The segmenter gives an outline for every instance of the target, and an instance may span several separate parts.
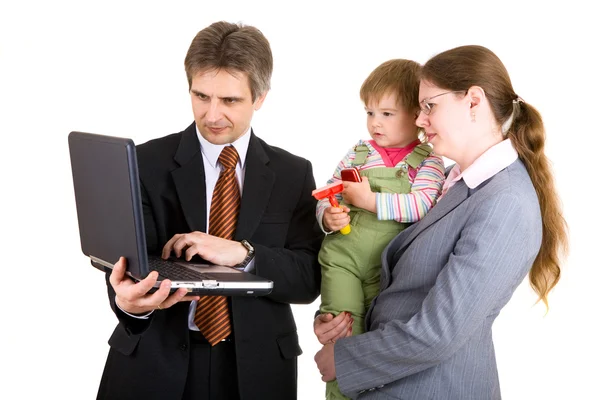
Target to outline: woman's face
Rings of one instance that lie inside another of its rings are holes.
[[[461,161],[461,156],[467,151],[471,138],[469,133],[472,131],[471,126],[470,106],[468,98],[461,92],[454,92],[440,88],[426,81],[420,81],[419,97],[421,109],[416,124],[424,130],[428,142],[431,143],[436,154],[446,157],[457,162]]]

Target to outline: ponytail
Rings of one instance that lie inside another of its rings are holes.
[[[559,264],[561,256],[568,252],[567,225],[562,213],[560,202],[556,189],[549,161],[544,153],[545,132],[541,116],[535,108],[526,103],[519,101],[514,108],[515,112],[513,123],[507,133],[507,137],[510,138],[520,158],[524,162],[538,196],[542,220],[542,242],[540,250],[529,273],[530,284],[539,297],[548,309],[548,294],[560,279],[561,271]]]

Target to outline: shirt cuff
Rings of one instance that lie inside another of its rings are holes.
[[[153,312],[153,310],[145,314],[139,315],[132,314],[125,311],[120,307],[116,301],[116,297],[115,299],[115,304],[120,311],[129,316],[136,319],[148,319],[149,317]]]

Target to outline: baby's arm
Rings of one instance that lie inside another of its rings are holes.
[[[402,223],[409,223],[418,221],[424,217],[427,213],[435,204],[441,192],[445,176],[445,170],[443,161],[438,155],[430,154],[420,165],[412,185],[411,192],[407,194],[381,193],[376,193],[378,219],[383,220],[395,220]]]
[[[324,216],[327,209],[332,209],[331,205],[328,199],[323,199],[318,201],[316,211],[316,217],[323,232],[327,233],[331,233],[338,230],[349,222],[347,214],[350,210],[346,207],[343,209],[336,209],[340,211],[331,212],[328,217]],[[326,185],[339,182],[341,181],[341,170],[345,168],[349,168],[356,156],[356,152],[354,151],[355,145],[350,148],[345,156],[337,165],[331,178],[327,181]],[[347,223],[336,229],[333,228],[339,225],[334,221],[340,219],[340,213],[344,213],[346,218],[341,218]],[[342,195],[339,193],[335,195],[339,203],[342,199]],[[362,140],[356,144],[362,144]]]

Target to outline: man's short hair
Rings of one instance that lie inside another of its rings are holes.
[[[235,75],[236,72],[244,72],[248,76],[253,103],[261,95],[267,92],[270,88],[270,83],[273,67],[273,59],[269,43],[265,36],[255,27],[221,21],[212,24],[198,33],[193,40],[188,50],[184,63],[189,86],[191,90],[192,77],[198,73],[223,69]]]

